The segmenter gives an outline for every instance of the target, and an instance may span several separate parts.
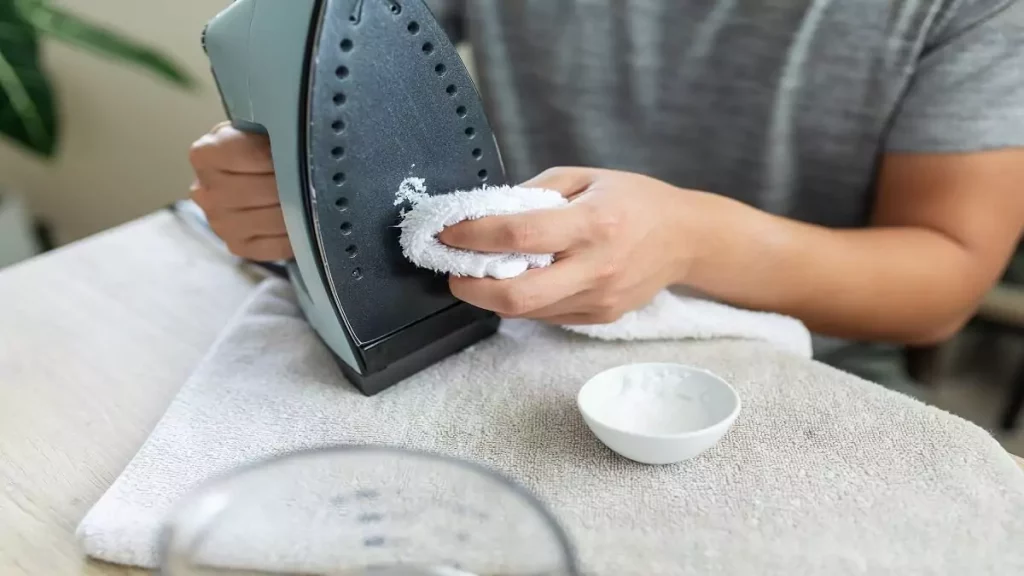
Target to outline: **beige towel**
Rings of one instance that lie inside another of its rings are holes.
[[[158,532],[167,510],[200,481],[238,465],[291,450],[337,443],[384,443],[422,448],[484,463],[520,481],[547,502],[569,532],[588,574],[613,576],[702,575],[997,575],[1024,574],[1024,474],[991,436],[973,424],[899,394],[761,343],[734,341],[609,343],[528,322],[506,322],[498,335],[436,365],[374,398],[365,398],[346,384],[330,355],[300,317],[287,284],[270,279],[258,290],[185,386],[140,452],[78,527],[85,553],[106,561],[152,567],[157,561]],[[575,394],[586,379],[604,368],[635,361],[677,361],[710,369],[733,383],[745,405],[733,429],[716,447],[693,461],[659,468],[632,463],[605,449],[586,428],[575,406]]]

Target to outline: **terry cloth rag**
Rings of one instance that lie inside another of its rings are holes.
[[[965,420],[827,366],[783,352],[764,342],[739,340],[606,342],[527,320],[505,321],[496,335],[434,365],[374,397],[365,397],[347,383],[329,352],[302,317],[286,281],[267,280],[229,326],[183,388],[134,459],[82,521],[77,533],[86,554],[101,560],[152,568],[156,565],[161,523],[172,505],[206,479],[244,464],[296,450],[340,444],[387,444],[420,449],[477,462],[509,476],[539,496],[566,528],[588,576],[890,576],[1005,576],[1024,572],[1024,474],[990,434]],[[623,459],[603,446],[585,426],[575,402],[582,383],[602,370],[631,362],[682,362],[715,372],[736,387],[744,406],[733,427],[717,445],[693,460],[670,466],[646,466]],[[283,550],[255,537],[237,542],[237,556],[255,559]],[[335,549],[359,555],[360,547]],[[429,522],[409,529],[430,530]]]
[[[569,202],[558,192],[538,188],[494,186],[433,196],[427,194],[425,182],[419,178],[408,178],[400,186],[395,203],[412,207],[402,213],[400,241],[405,257],[418,266],[439,273],[480,278],[510,279],[532,268],[546,267],[554,262],[554,254],[484,253],[452,248],[440,242],[436,236],[445,228],[466,220],[567,206]],[[633,340],[738,338],[762,340],[806,358],[812,357],[812,338],[806,327],[796,319],[778,314],[745,310],[684,294],[680,288],[662,290],[646,307],[626,314],[615,322],[598,325],[565,325],[565,329],[602,340]]]

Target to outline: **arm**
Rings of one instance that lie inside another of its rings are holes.
[[[644,304],[669,283],[687,286],[715,299],[740,307],[781,313],[801,319],[812,331],[841,338],[921,344],[944,340],[966,321],[987,289],[993,285],[1016,246],[1024,219],[1024,152],[1024,148],[967,154],[893,154],[886,157],[880,177],[873,226],[860,229],[830,229],[771,215],[717,194],[681,189],[637,174],[582,168],[562,168],[548,171],[526,185],[557,190],[573,200],[567,207],[464,222],[441,232],[442,242],[470,250],[558,254],[555,264],[509,280],[453,278],[450,283],[456,297],[508,317],[530,317],[560,324],[607,323]]]
[[[460,298],[504,315],[536,318],[558,323],[604,323],[644,304],[666,284],[684,284],[733,305],[788,314],[803,320],[813,331],[848,339],[924,343],[941,340],[960,327],[995,280],[1015,248],[1024,220],[1024,3],[1001,0],[980,0],[965,7],[935,33],[894,118],[882,154],[873,218],[868,229],[834,230],[770,215],[715,194],[681,189],[637,175],[589,169],[558,169],[526,184],[556,189],[574,200],[568,209],[467,222],[444,231],[441,240],[454,246],[475,250],[557,253],[555,265],[508,281],[452,279],[452,291]]]
[[[979,300],[996,281],[1016,247],[1024,221],[1024,4],[1003,0],[980,0],[962,5],[934,29],[889,132],[876,189],[876,201],[870,229],[828,230],[734,209],[735,230],[748,230],[742,236],[719,238],[721,266],[700,265],[691,280],[726,298],[747,305],[789,313],[802,319],[814,330],[840,337],[927,344],[948,337],[970,317]]]
[[[890,154],[883,161],[872,228],[852,230],[833,230],[775,217],[718,197],[707,202],[720,202],[723,221],[719,225],[736,234],[709,234],[712,244],[706,247],[681,281],[735,305],[780,312],[802,319],[812,331],[845,338],[920,344],[942,341],[963,325],[987,290],[996,282],[1017,244],[1024,220],[1024,148],[962,154]]]

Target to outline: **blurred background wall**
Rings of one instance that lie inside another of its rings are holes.
[[[58,0],[54,2],[93,21],[149,43],[175,57],[202,82],[197,92],[187,93],[133,68],[51,42],[44,44],[45,61],[56,89],[63,123],[59,155],[51,163],[43,162],[0,139],[0,187],[14,189],[23,194],[30,208],[50,226],[57,244],[69,242],[143,215],[187,195],[191,174],[186,155],[190,143],[223,117],[219,99],[209,76],[207,61],[200,44],[200,33],[207,20],[229,4],[231,0]]]

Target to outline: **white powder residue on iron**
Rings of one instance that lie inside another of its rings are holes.
[[[429,197],[426,191],[425,181],[423,178],[412,177],[404,179],[400,184],[394,204],[396,206],[404,203],[408,203],[415,205],[421,201]]]
[[[711,424],[708,412],[695,387],[680,385],[680,380],[689,377],[665,368],[625,374],[619,387],[600,399],[593,411],[594,416],[609,426],[623,430],[645,434],[658,435],[680,433],[701,429]]]

